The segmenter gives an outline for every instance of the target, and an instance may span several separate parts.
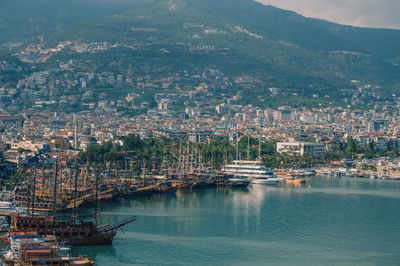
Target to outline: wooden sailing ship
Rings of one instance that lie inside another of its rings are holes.
[[[54,234],[57,239],[68,245],[74,245],[78,246],[89,245],[100,245],[111,244],[114,236],[115,236],[115,228],[108,228],[105,226],[96,226],[94,222],[76,222],[69,220],[61,220],[48,216],[41,216],[19,215],[16,214],[11,217],[10,232],[25,232],[34,231],[40,234],[46,235],[47,234]]]
[[[99,169],[97,169],[94,182],[94,202],[95,208],[94,221],[88,221],[78,220],[77,208],[81,203],[77,197],[78,193],[78,169],[76,168],[74,181],[75,185],[74,196],[70,204],[71,208],[75,213],[74,215],[65,217],[60,216],[58,205],[59,199],[57,195],[58,189],[58,166],[56,163],[54,171],[55,175],[53,179],[52,215],[40,215],[36,212],[34,202],[27,202],[28,209],[26,214],[12,214],[9,221],[10,232],[26,232],[33,231],[39,234],[47,235],[51,234],[55,235],[58,240],[70,245],[100,245],[111,244],[118,228],[136,220],[135,218],[127,220],[114,227],[107,225],[98,226],[97,222],[98,204],[99,195],[103,195],[98,191],[99,185]],[[35,185],[34,183],[33,196],[34,197],[30,197],[29,192],[27,199],[36,199],[35,194]],[[36,177],[33,182],[36,183]]]

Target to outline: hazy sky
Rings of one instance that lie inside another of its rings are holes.
[[[308,17],[320,18],[339,23],[349,25],[373,27],[395,28],[400,29],[400,0],[256,0],[265,4],[269,4],[284,9],[291,10]]]

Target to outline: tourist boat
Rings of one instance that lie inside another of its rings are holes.
[[[96,245],[109,244],[112,242],[115,232],[111,231],[98,230],[93,222],[77,222],[70,220],[63,221],[63,220],[54,219],[53,217],[45,216],[15,215],[11,216],[10,232],[33,231],[43,235],[52,234],[54,233],[58,240],[63,242],[68,245]]]
[[[24,210],[22,209],[17,207],[12,204],[11,202],[7,201],[0,201],[0,215],[11,215],[9,214],[17,212],[21,212]]]
[[[287,179],[284,181],[288,184],[303,184],[307,182],[308,180],[309,179],[294,178],[292,179]]]
[[[305,178],[304,172],[300,171],[289,171],[291,172],[287,172],[285,177],[284,178],[285,183],[288,184],[303,184],[309,181],[311,179]]]
[[[215,187],[216,185],[215,181],[211,178],[209,179],[201,180],[201,179],[193,181],[193,182],[190,187],[190,189],[197,189],[206,188]]]
[[[177,188],[173,186],[171,182],[163,181],[165,182],[159,182],[154,186],[153,191],[153,192],[158,193],[175,193],[177,189]]]
[[[309,179],[292,176],[289,176],[289,177],[285,179],[285,183],[288,184],[303,184],[309,181]]]
[[[251,180],[247,178],[238,177],[227,175],[228,176],[224,176],[227,178],[224,183],[225,186],[240,187],[247,187],[250,183]]]
[[[36,189],[29,191],[29,185],[35,187],[36,178],[33,179],[34,183],[30,184],[28,179],[27,188],[23,188],[16,193],[16,197],[22,197],[27,210],[26,214],[19,214],[11,213],[9,221],[10,233],[32,231],[42,235],[46,235],[53,234],[60,241],[68,245],[78,246],[111,244],[116,233],[116,229],[136,220],[136,218],[130,219],[113,227],[109,227],[109,225],[102,226],[98,226],[97,222],[98,206],[99,197],[105,196],[111,194],[113,190],[109,189],[101,190],[99,183],[99,170],[97,168],[94,183],[94,190],[87,190],[88,194],[80,196],[78,192],[78,175],[75,174],[75,189],[70,191],[68,200],[64,189],[58,196],[58,178],[53,178],[53,191],[47,191],[43,194],[36,193]],[[94,198],[95,213],[92,217],[93,221],[87,221],[79,220],[76,214],[78,206],[91,199]],[[48,209],[52,208],[51,215],[38,216],[37,207],[38,199],[45,200],[49,204]],[[75,212],[75,215],[70,217],[60,217],[60,210],[67,208]],[[57,177],[57,165],[55,165],[55,177]],[[60,208],[59,204],[63,205]]]
[[[222,168],[223,173],[227,178],[227,184],[235,185],[236,184],[241,184],[243,185],[247,183],[247,186],[250,182],[253,184],[266,184],[266,185],[279,183],[283,179],[277,178],[271,169],[264,166],[260,160],[253,161],[247,160],[235,160],[230,164],[225,165],[223,169]]]
[[[63,242],[68,245],[78,246],[101,245],[111,244],[116,233],[116,229],[136,220],[136,218],[130,219],[129,220],[111,228],[107,225],[97,226],[93,221],[83,221],[63,220],[55,219],[54,217],[44,216],[14,215],[11,216],[10,232],[20,232],[33,231],[43,235],[54,234],[58,240]]]
[[[35,232],[17,232],[15,233],[10,233],[7,239],[10,246],[2,255],[2,261],[4,265],[63,265],[67,266],[72,265],[92,266],[95,262],[87,258],[80,256],[75,257],[71,255],[69,247],[60,246],[56,239],[56,237],[51,235],[40,235]]]
[[[29,200],[27,196],[24,196],[18,195],[14,201],[15,205],[19,207],[20,208],[29,209],[30,211],[47,212],[51,212],[54,210],[53,203],[52,201],[38,200],[34,202]],[[57,208],[60,208],[61,204],[57,204]],[[22,198],[25,197],[25,199]]]
[[[282,179],[280,178],[272,178],[258,177],[258,178],[251,180],[250,184],[254,185],[254,184],[271,185],[275,185],[282,181]]]
[[[303,175],[307,177],[313,176],[317,173],[316,172],[315,170],[306,169],[302,169],[304,170],[299,170],[299,173],[305,174]]]

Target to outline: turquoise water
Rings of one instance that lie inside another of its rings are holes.
[[[108,202],[101,205],[101,217],[103,221],[113,224],[132,216],[137,216],[137,221],[124,227],[124,232],[119,230],[112,246],[78,248],[76,251],[96,258],[97,265],[265,265],[400,265],[400,182],[364,179],[316,177],[310,183],[299,187],[279,186],[258,186],[247,189],[210,189],[173,194],[155,195],[128,200]]]

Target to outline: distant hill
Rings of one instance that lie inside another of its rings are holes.
[[[94,18],[108,16],[134,8],[150,0],[108,1],[110,0],[2,0],[0,3],[0,44],[4,42],[24,39],[39,35],[51,33],[65,29],[79,22],[88,21]]]
[[[272,6],[266,6],[256,2],[247,0],[233,0],[203,1],[191,0],[190,6],[216,16],[225,18],[240,24],[246,25],[247,28],[261,33],[275,40],[281,40],[301,46],[311,50],[334,51],[351,51],[373,55],[390,59],[400,57],[400,50],[398,46],[400,42],[400,30],[363,28],[341,25],[318,19],[308,18],[302,16],[294,12],[279,9]]]
[[[91,42],[107,41],[113,44],[118,44],[118,48],[107,50],[101,57],[72,51],[55,54],[48,64],[56,63],[67,58],[88,59],[91,64],[98,62],[90,68],[102,71],[101,65],[119,71],[133,66],[139,68],[140,73],[163,74],[192,69],[213,68],[231,76],[249,76],[257,81],[256,85],[242,87],[248,90],[248,97],[268,93],[268,87],[279,87],[303,95],[320,94],[341,99],[340,90],[355,86],[350,80],[358,80],[378,86],[384,96],[400,91],[400,30],[360,28],[340,25],[317,19],[306,18],[293,12],[283,10],[270,6],[266,6],[251,0],[157,0],[119,15],[95,19],[47,36],[45,40],[46,46],[53,47],[62,41]]]

